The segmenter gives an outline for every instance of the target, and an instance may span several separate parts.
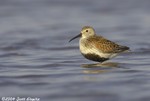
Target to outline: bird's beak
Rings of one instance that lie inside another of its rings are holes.
[[[80,32],[80,34],[76,36],[69,40],[69,42],[70,42],[75,39],[79,37],[81,37],[82,34]]]

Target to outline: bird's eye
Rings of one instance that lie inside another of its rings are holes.
[[[88,30],[85,31],[88,32]]]

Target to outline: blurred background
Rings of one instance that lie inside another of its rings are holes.
[[[0,3],[0,97],[34,97],[40,98],[40,101],[92,101],[150,101],[150,48],[150,0],[1,0]],[[80,32],[81,28],[86,25],[93,26],[98,34],[122,45],[128,46],[132,49],[130,53],[121,55],[111,61],[116,63],[115,68],[109,65],[104,68],[99,67],[93,68],[83,68],[83,64],[95,63],[84,58],[80,53],[78,46],[78,39],[68,43],[69,40]]]

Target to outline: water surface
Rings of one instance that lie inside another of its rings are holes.
[[[34,97],[40,98],[40,101],[150,101],[150,41],[150,34],[150,1],[144,0],[125,0],[127,1],[119,0],[76,0],[7,0],[3,1],[0,1],[0,71],[0,97]],[[120,44],[129,46],[131,48],[131,52],[127,54],[123,54],[109,61],[107,65],[103,66],[95,66],[95,62],[90,61],[84,58],[80,53],[78,47],[78,40],[75,40],[68,44],[69,39],[70,39],[79,33],[83,25],[89,25],[93,26],[98,34],[103,36]]]

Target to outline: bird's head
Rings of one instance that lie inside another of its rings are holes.
[[[75,39],[79,37],[86,38],[92,36],[96,35],[95,34],[95,31],[93,27],[89,26],[84,26],[81,31],[80,34],[74,37],[70,40],[68,41],[70,42]]]

